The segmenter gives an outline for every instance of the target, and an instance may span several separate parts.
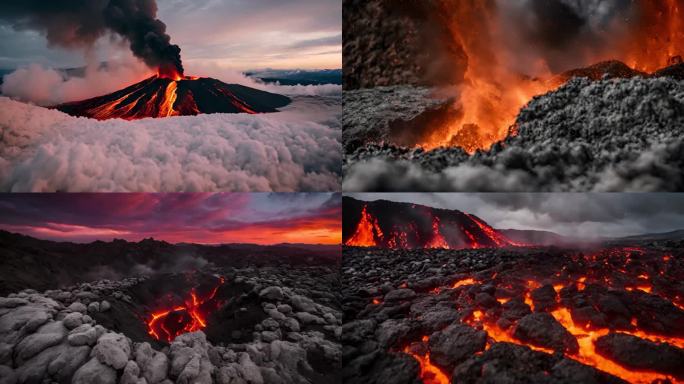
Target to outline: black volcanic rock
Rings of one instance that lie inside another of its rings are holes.
[[[578,352],[579,346],[577,341],[554,317],[547,313],[532,313],[520,319],[514,331],[514,336],[519,339],[541,347],[552,349],[556,351],[574,354]]]
[[[533,301],[535,311],[540,312],[546,312],[555,309],[557,306],[557,294],[552,286],[547,284],[531,292],[531,297]]]
[[[684,349],[679,348],[663,343],[656,343],[630,335],[621,333],[613,333],[600,337],[595,343],[597,352],[608,357],[624,366],[634,369],[661,372],[673,375],[678,379],[684,379]]]
[[[217,267],[269,266],[278,265],[338,265],[341,251],[339,246],[284,244],[265,246],[250,244],[229,244],[214,246],[194,244],[175,244],[149,239],[136,242],[117,240],[110,242],[97,241],[86,244],[41,240],[0,230],[0,296],[27,288],[42,290],[71,285],[79,282],[104,278],[116,279],[139,274],[172,272],[198,268],[208,263]]]
[[[481,355],[472,357],[457,367],[453,372],[453,382],[482,383],[561,383],[565,384],[574,383],[601,384],[626,383],[626,382],[591,367],[585,366],[573,360],[531,350],[529,348],[508,343],[496,343]]]
[[[121,118],[129,120],[150,117],[183,116],[210,113],[258,113],[275,112],[292,101],[288,97],[236,84],[227,84],[212,78],[184,78],[176,80],[154,76],[115,92],[85,100],[67,103],[53,107],[72,116],[81,116],[99,119]]]
[[[460,324],[452,324],[444,330],[437,332],[430,336],[429,341],[429,347],[431,354],[431,359],[434,363],[443,368],[450,371],[454,369],[458,364],[466,360],[475,353],[484,350],[487,338],[487,334],[483,331],[479,331],[469,326]]]

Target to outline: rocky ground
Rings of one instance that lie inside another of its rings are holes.
[[[219,288],[217,296],[222,297],[222,306],[209,316],[206,330],[179,335],[169,344],[155,340],[145,333],[145,321],[154,307],[152,294],[169,286],[180,286],[181,274],[131,278],[115,281],[104,280],[40,292],[28,289],[0,298],[0,383],[149,383],[337,383],[341,353],[339,342],[342,320],[336,267],[325,266],[267,267],[246,266],[211,270],[211,275],[224,277],[226,283]]]
[[[344,381],[350,383],[565,383],[676,382],[684,380],[684,294],[681,241],[637,246],[614,245],[602,250],[588,249],[528,248],[453,250],[397,250],[346,247],[343,253],[342,280],[344,323],[342,336]]]
[[[684,82],[667,77],[657,78],[634,77],[593,81],[586,78],[574,78],[554,92],[534,98],[519,114],[516,123],[518,134],[492,146],[489,151],[480,151],[471,156],[459,148],[443,148],[430,151],[398,145],[395,139],[397,127],[406,126],[413,130],[428,126],[431,119],[442,119],[450,101],[428,97],[429,89],[410,86],[398,86],[346,91],[344,97],[343,139],[345,151],[343,188],[347,191],[429,191],[650,191],[674,191],[684,189],[684,181],[682,177],[684,142],[681,129],[684,125]]]

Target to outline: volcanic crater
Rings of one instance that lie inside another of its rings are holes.
[[[339,248],[328,247],[235,245],[214,247],[186,244],[176,245],[150,240],[134,243],[120,241],[85,244],[55,243],[12,234],[0,234],[13,240],[6,251],[3,273],[11,274],[12,260],[28,261],[36,248],[51,253],[53,265],[43,263],[48,273],[65,268],[82,272],[68,275],[73,279],[110,268],[111,274],[135,271],[142,267],[131,261],[162,262],[157,273],[98,280],[58,286],[44,291],[26,288],[0,298],[0,345],[6,353],[0,354],[0,376],[18,383],[49,382],[63,383],[134,382],[144,379],[147,383],[174,382],[231,383],[235,382],[268,383],[334,383],[338,381],[341,356],[339,341],[342,318],[339,307],[338,270]],[[15,277],[14,286],[58,284],[55,279],[35,285],[32,280],[42,275],[38,267],[30,279],[21,274]],[[98,256],[89,257],[96,248],[105,265],[83,267],[81,254],[94,263],[99,263]],[[191,251],[199,259],[186,260]],[[176,265],[176,271],[162,272],[171,269],[168,263]],[[211,263],[200,260],[215,255]],[[61,263],[61,254],[71,260]],[[113,258],[108,253],[121,255]]]

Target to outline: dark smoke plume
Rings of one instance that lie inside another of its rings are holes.
[[[120,35],[130,43],[130,48],[134,55],[140,58],[151,68],[175,68],[182,76],[183,72],[179,46],[170,44],[170,37],[166,32],[166,25],[156,17],[157,7],[155,0],[28,0],[17,1],[0,1],[0,17],[10,22],[15,29],[22,30],[28,29],[39,31],[46,36],[49,44],[68,48],[89,47],[100,37],[110,32]]]

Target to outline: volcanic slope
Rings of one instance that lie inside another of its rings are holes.
[[[236,84],[228,84],[212,78],[183,77],[178,80],[154,75],[147,79],[115,92],[85,100],[58,105],[53,107],[72,116],[83,116],[100,120],[119,118],[128,120],[152,117],[182,116],[215,113],[247,113],[251,114],[273,112],[277,112],[277,108],[283,107],[290,103],[291,99],[285,96],[267,92]]]
[[[437,248],[452,249],[475,248],[491,248],[524,245],[508,238],[476,216],[456,210],[437,209],[421,205],[380,200],[371,202],[366,202],[347,197],[343,197],[343,239],[345,245],[354,246],[390,248]]]

